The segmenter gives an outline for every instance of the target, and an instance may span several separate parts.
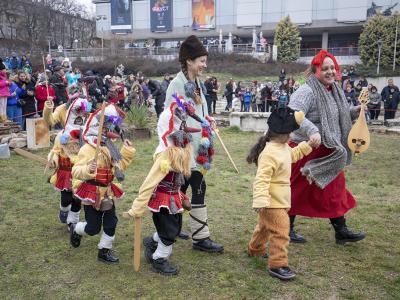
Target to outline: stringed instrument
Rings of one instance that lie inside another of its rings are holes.
[[[358,98],[361,106],[359,117],[352,127],[351,131],[349,132],[348,139],[348,146],[354,155],[360,154],[364,152],[369,148],[370,142],[370,135],[369,130],[367,125],[365,113],[366,107],[369,101],[369,93],[367,88],[363,88]]]

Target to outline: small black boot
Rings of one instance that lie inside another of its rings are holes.
[[[153,255],[157,248],[158,243],[153,240],[152,236],[150,236],[143,239],[143,244],[145,248],[144,251],[146,260],[148,263],[152,263],[153,261]]]
[[[177,275],[178,273],[178,268],[170,264],[168,260],[163,258],[159,258],[152,261],[152,268],[153,272],[159,273],[166,276]]]
[[[186,232],[181,230],[178,236],[179,238],[184,240],[188,240],[190,237],[189,233]]]
[[[70,245],[71,243],[72,247],[77,248],[81,245],[80,244],[82,236],[80,235],[75,232],[75,228],[76,224],[72,223],[69,225],[70,235]]]
[[[105,263],[110,264],[118,264],[119,262],[119,258],[115,255],[111,249],[103,248],[98,250],[98,260]]]
[[[356,242],[364,239],[366,234],[362,233],[355,233],[348,229],[346,225],[346,221],[344,217],[345,216],[343,216],[336,218],[332,218],[330,219],[331,223],[335,230],[335,232],[336,244],[340,245],[344,245],[348,242]]]
[[[286,281],[291,280],[296,276],[291,270],[289,267],[282,267],[274,269],[269,269],[269,274],[273,277],[279,278],[281,280]]]
[[[198,250],[207,252],[212,253],[223,253],[224,249],[223,246],[213,241],[209,238],[205,239],[196,243],[193,243],[192,247],[194,250]]]
[[[296,233],[294,229],[294,221],[296,216],[290,216],[290,230],[289,232],[290,242],[295,243],[306,243],[306,239],[301,235]]]
[[[64,211],[60,210],[59,213],[59,219],[61,223],[66,224],[67,222],[68,215],[68,211]]]

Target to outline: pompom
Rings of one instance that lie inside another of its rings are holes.
[[[200,139],[200,143],[203,147],[208,148],[210,147],[210,142],[208,138],[204,137]]]
[[[210,124],[207,120],[203,119],[202,120],[201,126],[204,128],[206,128],[210,127]]]
[[[164,160],[162,161],[161,161],[160,165],[160,169],[162,173],[167,174],[171,169],[171,164],[169,160]]]
[[[70,137],[69,134],[63,133],[60,137],[60,142],[62,145],[66,145],[68,142]]]
[[[203,168],[206,170],[210,170],[211,168],[211,164],[208,162],[207,162],[203,164]]]
[[[208,150],[208,156],[211,157],[215,154],[215,150],[214,149],[210,147]]]
[[[202,165],[207,162],[208,162],[208,158],[207,157],[203,155],[199,155],[199,157],[198,155],[196,159],[197,163],[200,163],[198,164]]]
[[[209,133],[207,129],[208,128],[202,128],[202,137],[204,137],[208,138],[209,137]]]

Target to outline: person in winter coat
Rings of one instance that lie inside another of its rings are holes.
[[[26,126],[25,122],[26,118],[31,118],[35,115],[36,111],[36,101],[34,96],[35,94],[35,87],[33,83],[31,81],[29,77],[25,72],[21,71],[19,72],[18,73],[18,78],[16,81],[16,83],[21,90],[23,91],[21,95],[20,96],[20,102],[22,105],[23,125],[24,123],[23,129],[26,130]]]
[[[279,75],[279,80],[282,84],[286,78],[286,73],[284,69],[282,69]]]
[[[50,84],[53,86],[56,97],[56,106],[61,105],[67,102],[68,100],[66,90],[66,83],[64,79],[64,75],[65,75],[63,68],[62,68],[58,66],[54,68],[54,73],[52,77],[50,79]]]
[[[357,105],[357,101],[356,99],[354,90],[352,88],[350,82],[347,86],[345,91],[344,92],[345,95],[348,103],[349,103],[350,106],[355,106]]]
[[[37,85],[35,89],[35,93],[37,102],[37,110],[40,115],[42,115],[44,109],[45,103],[47,100],[54,101],[56,100],[55,92],[52,86],[48,84],[48,92],[47,94],[46,80],[45,76],[43,74],[39,76]]]
[[[21,60],[18,58],[16,53],[12,53],[12,56],[10,60],[10,69],[11,69],[13,73],[16,73],[20,68],[21,70]]]
[[[252,94],[249,88],[246,88],[244,93],[243,95],[244,111],[244,112],[248,112],[250,111],[250,107],[252,99]]]
[[[8,87],[11,83],[8,79],[8,75],[6,71],[6,67],[1,58],[0,59],[0,123],[5,123],[7,120],[7,97],[10,96],[9,90]]]
[[[232,103],[234,91],[234,82],[232,78],[231,78],[226,85],[225,88],[224,96],[225,96],[227,100],[227,104],[225,110],[228,111],[232,108]]]
[[[9,86],[9,91],[10,95],[7,99],[7,116],[9,120],[14,122],[18,122],[22,129],[23,125],[22,120],[22,104],[20,100],[20,97],[24,92],[13,80]]]
[[[381,95],[377,92],[377,88],[374,86],[372,86],[371,91],[369,94],[369,103],[367,104],[370,115],[371,120],[377,120],[380,114],[381,104],[382,99]]]

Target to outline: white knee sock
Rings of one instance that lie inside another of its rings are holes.
[[[80,235],[82,236],[86,235],[85,230],[84,230],[87,224],[87,222],[78,222],[75,227],[75,232]]]
[[[155,252],[154,252],[152,256],[154,260],[161,258],[168,259],[172,252],[172,245],[168,246],[164,245],[161,240],[159,240],[157,248]]]
[[[71,208],[71,205],[66,206],[68,207],[64,207],[61,205],[61,201],[60,204],[60,210],[64,212],[69,212]]]
[[[75,223],[73,224],[75,224],[79,222],[79,219],[80,211],[76,212],[70,211],[69,210],[67,220],[67,224]]]
[[[159,241],[160,243],[160,239],[157,232],[156,231],[153,235],[153,237],[152,237],[154,241],[158,243]]]
[[[114,236],[110,236],[104,233],[104,231],[103,230],[100,241],[98,245],[98,249],[102,249],[104,248],[108,249],[112,249],[112,244],[115,238],[115,234]]]

